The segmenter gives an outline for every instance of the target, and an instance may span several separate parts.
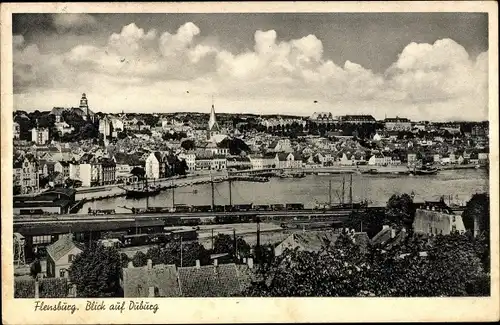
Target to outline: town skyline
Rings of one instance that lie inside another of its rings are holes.
[[[379,118],[399,116],[417,120],[450,121],[483,121],[488,119],[488,39],[486,14],[429,13],[423,14],[300,14],[108,14],[14,14],[13,20],[14,76],[14,110],[32,111],[75,106],[80,93],[88,93],[90,109],[107,113],[167,113],[208,112],[214,95],[217,113],[308,116],[316,112],[330,112],[335,115],[366,114]],[[237,21],[246,22],[240,28]]]

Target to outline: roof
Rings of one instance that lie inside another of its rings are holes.
[[[156,292],[155,297],[180,297],[180,290],[177,276],[176,265],[170,265],[160,264],[154,266],[149,270],[147,266],[139,267],[123,268],[123,281],[124,297],[130,298],[149,297],[149,288],[154,287]]]
[[[69,198],[75,195],[76,194],[76,190],[72,188],[55,188],[46,191],[42,193],[42,195],[51,194],[61,194]]]
[[[406,123],[411,122],[408,118],[394,117],[396,118],[385,118],[384,122],[404,122]]]
[[[73,241],[72,236],[71,234],[68,234],[60,236],[59,240],[52,244],[47,247],[47,252],[52,258],[55,262],[57,261],[67,254],[73,249],[76,247],[77,248],[81,250],[83,250],[83,248],[78,245]]]
[[[211,265],[196,267],[182,267],[178,269],[179,282],[182,296],[189,297],[227,297],[239,294],[241,291],[240,283],[236,266],[233,262],[229,264],[221,264],[217,266]]]
[[[332,245],[337,240],[339,235],[332,232],[318,231],[309,231],[311,232],[296,233],[292,234],[279,244],[282,246],[283,250],[287,248],[294,249],[298,247],[299,250],[310,251],[319,251],[328,246]]]

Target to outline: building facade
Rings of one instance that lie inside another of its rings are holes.
[[[33,128],[32,131],[32,141],[39,145],[41,145],[46,144],[49,140],[49,130],[46,128]]]

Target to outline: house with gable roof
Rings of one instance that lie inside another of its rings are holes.
[[[68,271],[75,257],[83,251],[83,246],[73,240],[72,234],[61,235],[57,241],[47,247],[47,262],[46,271],[47,277],[64,278],[69,278],[69,273]]]

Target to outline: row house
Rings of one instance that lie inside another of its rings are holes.
[[[172,170],[174,166],[177,161],[177,157],[170,153],[166,152],[155,151],[155,152],[150,153],[146,160],[146,177],[153,179],[165,178],[172,175]]]
[[[49,176],[49,175],[54,173],[55,169],[55,162],[51,161],[49,161],[39,160],[38,167],[38,171],[40,176],[41,175],[45,177]]]
[[[96,185],[101,184],[102,171],[102,167],[100,163],[96,157],[90,154],[84,154],[78,162],[79,166],[79,178],[76,178],[82,181],[82,186],[92,186]]]
[[[215,155],[212,159],[211,170],[219,171],[223,171],[227,169],[227,160],[225,156],[219,156]]]
[[[256,155],[250,155],[249,157],[252,168],[252,169],[256,170],[263,169],[276,168],[276,154],[274,153],[264,153],[266,154]]]
[[[116,171],[117,175],[125,175],[130,174],[133,168],[138,167],[142,167],[143,165],[139,157],[135,155],[131,154],[123,153],[119,152],[114,154],[112,158],[116,166]]]
[[[236,157],[227,157],[227,169],[232,170],[230,169],[242,170],[251,169],[252,165],[250,159],[247,157],[234,156]]]
[[[210,152],[210,154],[214,155],[218,155],[225,156],[229,155],[229,148],[225,148],[218,145],[217,143],[213,142],[209,142],[205,148],[204,147],[205,151]]]
[[[381,153],[376,153],[370,157],[368,161],[368,165],[377,166],[381,166],[390,165],[392,162],[392,157],[390,156],[386,156]]]
[[[185,160],[189,172],[192,172],[196,170],[196,154],[193,152],[188,152],[184,153],[181,153],[177,156],[181,159]]]
[[[37,144],[46,144],[49,140],[49,130],[46,128],[33,128],[32,131],[32,141],[36,143]]]
[[[297,153],[277,153],[275,157],[275,164],[276,168],[302,168],[302,160],[299,154]]]
[[[56,161],[54,165],[54,171],[57,172],[62,175],[63,179],[64,177],[65,179],[70,177],[70,163],[67,161]]]
[[[99,181],[99,185],[106,185],[115,184],[116,180],[116,164],[113,159],[107,158],[101,158],[99,162],[100,162],[100,171],[101,173]]]
[[[39,174],[38,161],[34,156],[30,154],[26,154],[21,158],[15,159],[14,164],[14,183],[21,187],[20,188],[21,194],[26,194],[38,191],[39,189]]]

